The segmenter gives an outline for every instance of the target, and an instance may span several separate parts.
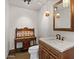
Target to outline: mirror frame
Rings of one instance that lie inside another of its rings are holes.
[[[55,10],[53,10],[53,30],[58,31],[70,31],[74,32],[74,0],[70,0],[70,21],[71,19],[70,23],[71,22],[70,26],[72,27],[68,28],[55,28]],[[55,5],[57,5],[63,2],[61,1],[63,0],[61,0],[55,4],[54,7],[55,9]]]

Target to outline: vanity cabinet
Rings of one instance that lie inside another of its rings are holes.
[[[72,48],[66,51],[62,52],[60,52],[49,45],[42,41],[39,41],[39,58],[42,59],[74,59],[74,48]]]
[[[41,56],[40,54],[40,59],[49,59],[49,58],[48,54],[49,56],[48,52],[43,49],[40,49],[40,52]]]

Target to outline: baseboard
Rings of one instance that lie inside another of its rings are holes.
[[[15,52],[15,49],[11,49],[13,50],[9,50],[9,54],[7,55],[11,55],[15,54],[16,50]]]

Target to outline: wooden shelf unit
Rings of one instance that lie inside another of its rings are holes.
[[[27,49],[31,46],[30,43],[32,40],[34,46],[35,44],[36,46],[36,39],[34,31],[34,29],[30,29],[30,28],[25,27],[23,28],[18,28],[20,29],[16,28],[15,35],[15,48],[16,52],[18,50],[29,50]],[[21,48],[17,48],[17,43],[20,43],[18,42],[22,42],[22,46],[24,47]]]

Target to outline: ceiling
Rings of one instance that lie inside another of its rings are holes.
[[[49,1],[57,1],[55,0],[31,0],[30,4],[29,5],[25,2],[23,1],[25,0],[9,0],[9,3],[12,5],[20,7],[29,9],[34,10],[39,10],[43,5]]]

